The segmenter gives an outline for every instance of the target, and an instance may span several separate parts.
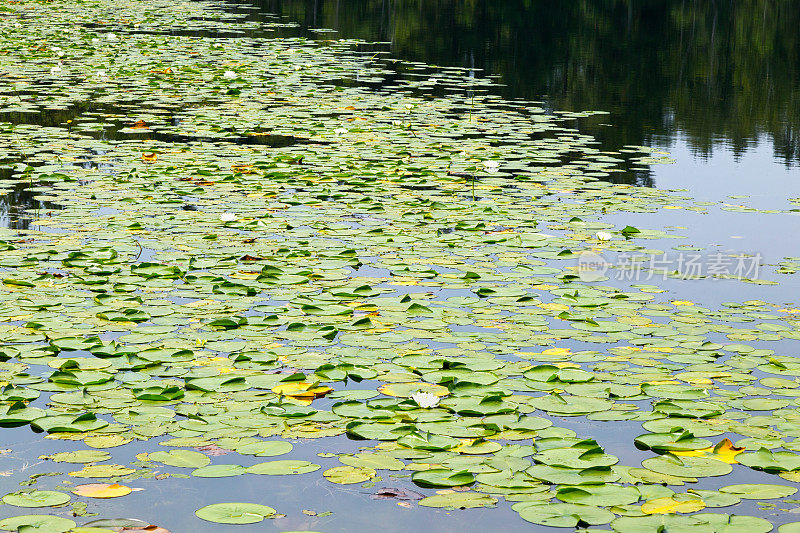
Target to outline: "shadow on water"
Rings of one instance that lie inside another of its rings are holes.
[[[328,144],[322,141],[312,140],[294,136],[257,132],[242,135],[212,136],[201,136],[162,131],[157,131],[146,128],[133,132],[122,132],[127,126],[121,125],[117,127],[91,131],[78,130],[81,118],[97,115],[135,116],[140,108],[133,104],[128,106],[110,105],[106,103],[95,103],[90,99],[75,103],[59,110],[44,109],[40,111],[20,111],[0,112],[0,122],[6,122],[15,125],[22,124],[46,127],[59,127],[98,139],[119,141],[126,140],[153,140],[169,143],[185,143],[198,142],[264,146],[272,148],[281,148],[298,144]],[[195,106],[183,105],[171,109],[150,110],[151,113],[159,112],[167,117],[164,126],[179,127],[180,119],[175,116]]]
[[[118,129],[106,129],[88,134],[98,139],[119,141],[124,140],[153,140],[168,143],[191,143],[195,142],[210,143],[228,143],[242,145],[264,146],[272,148],[281,148],[299,144],[328,144],[327,142],[311,140],[288,135],[260,133],[246,135],[224,136],[215,137],[190,135],[144,129],[139,132],[124,133]]]

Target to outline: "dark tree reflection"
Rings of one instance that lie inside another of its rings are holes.
[[[722,141],[738,153],[767,136],[773,142],[776,155],[789,164],[800,163],[800,4],[794,0],[743,0],[714,2],[695,0],[417,0],[253,0],[266,11],[276,12],[310,27],[337,28],[343,36],[391,42],[392,51],[397,57],[441,65],[473,66],[501,76],[506,96],[535,99],[545,95],[552,107],[571,110],[602,109],[613,113],[614,128],[597,129],[596,135],[607,145],[648,144],[656,137],[668,141],[681,131],[698,154],[707,155]]]

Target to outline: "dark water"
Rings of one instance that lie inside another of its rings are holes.
[[[716,201],[746,194],[747,200],[727,199],[761,208],[787,209],[787,198],[800,196],[800,4],[797,0],[681,1],[627,0],[238,0],[240,8],[256,6],[250,17],[299,22],[301,27],[284,31],[316,38],[355,38],[384,42],[392,57],[438,65],[474,68],[477,76],[495,76],[504,85],[496,89],[507,98],[541,100],[552,110],[604,110],[612,115],[580,125],[612,151],[626,145],[649,145],[670,151],[676,161],[634,174],[635,184],[665,188],[686,188],[694,198]],[[115,516],[144,515],[179,532],[198,527],[191,515],[175,511],[218,502],[222,493],[248,500],[255,494],[281,503],[281,511],[295,518],[248,527],[215,528],[220,531],[282,531],[292,530],[405,532],[413,530],[450,532],[547,530],[524,523],[505,504],[491,512],[472,510],[453,513],[416,507],[413,511],[370,499],[367,489],[335,486],[313,477],[290,483],[265,485],[248,479],[196,481],[190,490],[181,479],[143,480],[137,484],[147,490],[109,503],[103,510]],[[800,253],[791,236],[800,233],[800,218],[714,211],[709,215],[671,211],[663,214],[623,215],[612,223],[642,227],[681,226],[696,244],[715,244],[763,254],[773,260]],[[800,284],[792,276],[778,287],[738,286],[733,296],[730,285],[692,285],[676,280],[660,283],[680,299],[701,295],[704,303],[762,298],[778,301],[800,294]],[[37,218],[50,207],[34,199],[35,194],[20,186],[0,193],[0,226],[28,230],[30,223],[21,213]],[[604,426],[586,424],[574,430],[597,437],[606,450],[632,465],[644,457],[630,446],[631,436],[641,432],[640,423],[620,423],[611,435]],[[71,448],[62,441],[44,440],[21,429],[9,433],[2,447],[12,447],[27,458]],[[8,490],[31,474],[52,470],[47,463],[6,458],[1,467]],[[713,483],[714,488],[731,482],[772,483],[775,478],[749,469]],[[339,462],[314,455],[332,447],[298,446],[290,458],[314,460],[327,468]],[[124,463],[150,448],[140,443],[128,447],[114,459]],[[775,518],[749,501],[736,508],[734,512]],[[354,452],[359,443],[337,438],[336,452]],[[415,488],[407,479],[387,477],[380,485]],[[303,515],[301,509],[335,512],[331,517],[319,518]],[[62,125],[66,118],[50,115],[42,125]],[[339,33],[314,33],[313,28],[333,28]],[[44,477],[40,488],[51,488],[55,481]],[[11,172],[0,170],[0,179],[11,179]],[[560,419],[557,424],[572,428],[571,421]]]
[[[303,35],[317,39],[352,38],[384,42],[390,57],[436,65],[474,68],[476,76],[494,76],[503,85],[495,89],[506,97],[540,100],[552,110],[603,110],[612,114],[579,123],[581,129],[595,136],[607,150],[616,150],[625,145],[648,145],[672,152],[677,164],[627,173],[619,177],[635,185],[688,189],[695,197],[717,201],[729,195],[752,195],[760,207],[786,208],[785,199],[800,196],[800,5],[796,0],[693,1],[689,0],[470,0],[235,0],[239,9],[246,11],[250,20],[297,22],[299,26],[257,36]],[[10,205],[12,199],[0,196],[0,204]],[[313,31],[320,28],[333,29],[335,33]]]
[[[675,163],[624,173],[623,181],[636,185],[685,190],[694,198],[717,204],[704,214],[671,211],[639,216],[628,214],[610,222],[651,227],[675,226],[696,245],[738,249],[763,256],[768,263],[800,252],[790,235],[800,233],[800,213],[777,215],[732,213],[718,209],[725,204],[742,204],[760,209],[793,209],[787,199],[800,197],[800,2],[792,0],[569,0],[239,0],[239,6],[258,7],[251,16],[275,17],[300,24],[300,34],[322,39],[351,38],[385,42],[390,57],[435,65],[474,68],[476,76],[490,76],[503,85],[494,89],[507,98],[542,101],[549,110],[599,110],[611,113],[575,125],[598,139],[605,150],[617,150],[626,145],[647,145],[670,153]],[[713,299],[724,297],[716,288],[706,293]],[[335,33],[314,33],[313,28],[334,29]]]
[[[695,154],[708,157],[723,146],[736,157],[761,144],[768,144],[775,159],[789,166],[800,162],[800,6],[792,0],[697,1],[683,0],[502,0],[250,0],[265,11],[279,14],[306,27],[337,29],[337,36],[389,42],[393,57],[433,64],[483,69],[482,75],[497,75],[505,86],[501,91],[508,98],[544,99],[554,109],[611,111],[613,127],[602,129],[599,138],[610,145],[658,145],[685,142]]]

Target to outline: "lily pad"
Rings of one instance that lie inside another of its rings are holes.
[[[494,507],[498,500],[486,494],[470,492],[451,492],[453,493],[442,494],[426,497],[419,501],[419,505],[427,507],[434,507],[450,509],[458,509],[484,507]]]
[[[720,492],[735,495],[741,498],[760,500],[765,499],[782,498],[790,496],[797,492],[798,488],[783,485],[767,484],[739,484],[735,485],[730,485],[720,488]]]
[[[210,465],[197,468],[191,472],[191,476],[208,478],[229,477],[237,476],[246,473],[246,470],[244,466],[233,464],[221,464],[217,465]]]
[[[521,518],[531,523],[553,527],[575,527],[580,524],[591,525],[600,525],[610,523],[614,518],[613,513],[599,507],[587,505],[564,503],[545,504],[537,502],[532,503],[524,502],[512,505],[512,509],[518,512]]]
[[[101,484],[86,484],[76,486],[71,493],[81,496],[96,498],[114,498],[124,496],[130,494],[133,490],[125,485],[100,483]]]
[[[307,461],[299,460],[276,460],[266,462],[258,463],[247,468],[246,473],[264,475],[287,475],[309,473],[320,469],[319,465]]]
[[[276,513],[275,509],[261,504],[245,503],[220,503],[218,504],[212,504],[199,509],[194,513],[200,518],[210,522],[226,524],[248,524],[260,522],[266,518],[272,516]]]
[[[374,469],[366,467],[346,466],[341,466],[328,469],[323,472],[324,477],[333,483],[342,484],[352,484],[361,483],[374,477],[377,473]]]
[[[70,530],[77,526],[74,521],[64,518],[48,515],[23,515],[0,520],[0,529],[7,531],[17,531],[21,529],[33,531],[40,531],[50,533],[62,533]]]
[[[646,459],[642,461],[642,466],[655,472],[675,476],[691,478],[692,477],[705,477],[726,475],[732,471],[732,467],[727,463],[713,459],[709,459],[700,457],[680,457],[672,455],[662,455],[662,456]]]
[[[43,490],[36,490],[28,492],[21,492],[4,495],[2,499],[3,503],[19,507],[47,507],[61,505],[70,501],[70,496],[62,492]]]

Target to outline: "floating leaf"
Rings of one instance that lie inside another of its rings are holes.
[[[626,505],[637,502],[640,498],[640,492],[634,487],[624,487],[617,485],[606,484],[602,485],[565,486],[559,487],[556,494],[556,498],[566,503],[572,503],[597,506]]]
[[[246,473],[246,470],[244,466],[233,464],[222,464],[218,465],[210,465],[198,468],[192,471],[190,475],[197,477],[212,478],[237,476]]]
[[[737,447],[727,438],[722,440],[719,444],[705,448],[688,451],[673,451],[672,454],[679,456],[685,456],[706,457],[718,460],[730,464],[738,464],[736,456],[744,451],[744,447]]]
[[[430,469],[412,473],[412,481],[418,485],[424,487],[453,487],[470,485],[474,483],[474,475],[467,471],[456,471],[445,469]]]
[[[439,451],[454,448],[462,443],[459,440],[449,437],[439,435],[416,433],[412,433],[397,439],[397,443],[406,447],[424,450]]]
[[[124,496],[131,493],[132,489],[126,486],[118,484],[110,484],[101,483],[97,484],[86,484],[76,486],[71,493],[81,496],[96,498],[114,498]]]
[[[95,450],[79,450],[72,452],[62,452],[49,456],[39,457],[49,459],[55,462],[78,463],[92,463],[105,461],[110,459],[111,455],[107,452]]]
[[[342,484],[352,484],[364,482],[374,477],[376,473],[374,469],[366,467],[342,466],[327,469],[323,473],[324,477],[333,483]]]
[[[256,464],[251,466],[246,469],[247,473],[265,475],[284,475],[310,473],[320,469],[319,465],[307,461],[297,460],[276,460]]]
[[[248,524],[260,522],[276,513],[275,509],[264,505],[249,503],[220,503],[206,506],[199,509],[194,513],[200,518],[210,522],[226,524]]]
[[[646,514],[660,514],[691,513],[703,509],[706,505],[703,500],[693,495],[681,495],[677,494],[669,497],[659,498],[645,502],[641,507],[642,512]]]
[[[324,396],[333,390],[329,387],[321,386],[312,383],[302,382],[292,382],[281,384],[273,387],[272,391],[281,395],[304,400],[311,400]]]
[[[69,475],[73,477],[86,478],[108,478],[128,475],[136,471],[135,470],[118,464],[111,464],[107,465],[86,465],[82,470],[70,472]]]
[[[776,473],[786,471],[792,471],[800,469],[800,455],[792,452],[784,451],[772,452],[765,448],[762,448],[755,452],[741,454],[738,458],[739,462],[754,469],[763,470],[769,473]]]
[[[271,440],[269,441],[260,441],[236,447],[237,452],[244,455],[254,455],[260,457],[276,456],[288,453],[293,450],[293,445],[289,442],[277,440]]]
[[[580,523],[590,525],[598,525],[610,523],[614,518],[613,513],[601,508],[593,506],[565,503],[548,504],[540,502],[523,502],[511,506],[526,521],[545,526],[556,527],[575,527]]]
[[[429,383],[419,382],[411,382],[407,383],[389,383],[379,387],[378,391],[387,396],[411,398],[416,392],[426,392],[434,395],[438,397],[443,397],[449,394],[449,390],[443,386]]]
[[[698,457],[679,457],[672,455],[663,455],[658,457],[646,459],[642,461],[642,466],[655,472],[675,476],[691,478],[694,477],[702,477],[726,475],[732,471],[732,467],[727,463],[713,459]]]
[[[445,494],[439,494],[427,497],[419,501],[419,505],[427,507],[435,507],[451,509],[458,509],[484,507],[494,507],[498,500],[486,494],[470,492],[453,492]]]
[[[43,490],[36,490],[28,492],[21,492],[4,495],[2,499],[3,503],[19,507],[49,507],[63,504],[70,501],[70,496],[62,492]]]
[[[350,455],[340,456],[339,459],[343,464],[356,467],[365,467],[377,470],[381,469],[398,471],[403,469],[405,465],[403,462],[391,456],[374,453],[361,453],[356,455]]]
[[[169,466],[189,468],[199,468],[210,464],[210,458],[204,454],[194,451],[177,449],[166,452],[162,451],[158,451],[148,454],[148,460],[160,462]]]
[[[783,485],[767,484],[738,484],[734,485],[730,485],[720,488],[720,492],[736,495],[741,498],[760,500],[765,499],[782,498],[790,496],[797,492],[798,488]]]
[[[40,531],[50,533],[62,533],[70,530],[77,526],[74,521],[64,518],[48,515],[23,515],[0,520],[0,529],[7,531],[17,531],[21,530],[28,531]]]

